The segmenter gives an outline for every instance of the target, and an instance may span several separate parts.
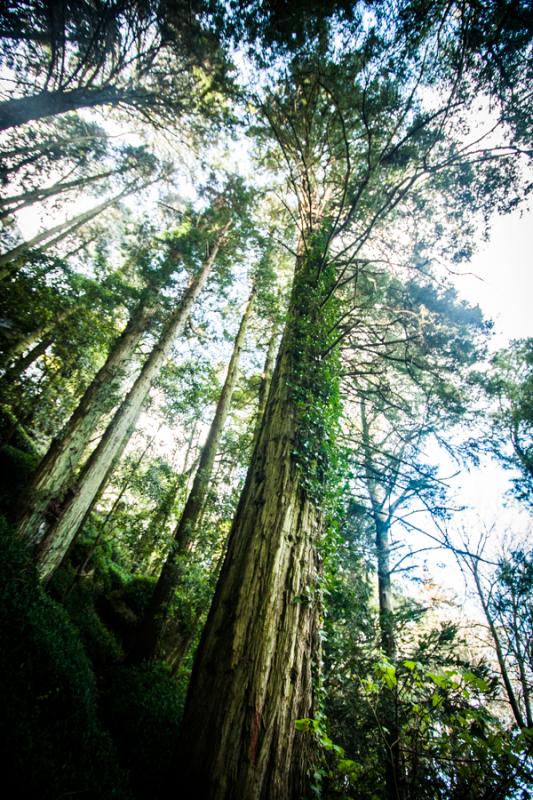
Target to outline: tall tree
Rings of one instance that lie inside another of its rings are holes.
[[[153,382],[169,354],[173,342],[182,332],[195,302],[210,274],[231,224],[229,220],[216,232],[207,257],[200,269],[194,276],[184,294],[166,320],[158,340],[129,392],[119,407],[96,448],[93,452],[78,479],[78,490],[67,499],[50,530],[40,540],[37,551],[37,557],[42,577],[47,579],[61,561],[93,502],[117,453],[121,451],[124,443],[131,434]]]
[[[314,716],[313,659],[319,659],[318,632],[320,613],[317,588],[318,569],[316,547],[322,532],[333,457],[332,439],[338,414],[338,345],[343,335],[337,290],[351,282],[357,287],[358,270],[372,241],[376,243],[383,226],[414,201],[419,209],[423,194],[437,184],[441,190],[466,166],[467,183],[478,185],[483,169],[478,140],[459,146],[455,129],[470,101],[462,75],[445,58],[438,20],[419,49],[410,52],[397,42],[390,18],[379,31],[360,25],[347,48],[330,56],[325,35],[287,70],[286,79],[265,97],[254,98],[280,148],[270,154],[269,163],[285,163],[292,195],[287,201],[298,231],[295,276],[288,314],[264,421],[232,528],[227,553],[194,666],[183,722],[183,770],[191,785],[211,800],[227,798],[298,798],[307,790],[310,741],[293,730],[296,718]],[[434,87],[448,65],[447,95],[439,97],[437,108],[423,110],[422,85]],[[446,193],[452,207],[458,196]]]
[[[183,635],[173,618],[172,598],[182,577],[183,562],[194,543],[200,516],[204,506],[211,481],[214,464],[224,426],[226,422],[238,376],[239,364],[254,303],[256,291],[255,286],[248,300],[235,340],[224,383],[206,441],[201,452],[195,477],[188,497],[173,535],[172,543],[154,590],[150,605],[140,626],[133,654],[135,659],[150,658],[157,654],[175,662],[177,653],[182,657],[183,653]]]
[[[149,2],[110,5],[102,0],[92,0],[81,5],[69,2],[41,2],[37,0],[21,6],[4,7],[0,16],[0,55],[9,67],[12,96],[0,103],[0,130],[74,110],[106,105],[118,107],[159,124],[163,121],[174,123],[176,115],[188,108],[188,117],[199,107],[207,108],[214,97],[212,78],[216,76],[220,63],[216,40],[206,29],[202,16],[207,9],[203,2],[162,4]]]

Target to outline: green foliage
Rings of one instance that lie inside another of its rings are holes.
[[[301,471],[303,488],[318,503],[322,503],[327,495],[335,491],[337,451],[335,441],[341,407],[339,392],[339,356],[335,346],[336,337],[334,323],[337,317],[338,307],[333,296],[328,297],[336,275],[336,264],[328,259],[324,249],[329,234],[327,226],[320,235],[313,236],[307,244],[308,249],[295,276],[291,316],[289,320],[287,345],[291,360],[290,389],[295,408],[296,430],[293,456]]]
[[[20,796],[38,796],[52,800],[64,794],[82,791],[87,798],[130,798],[125,776],[117,764],[111,740],[101,727],[98,717],[95,677],[77,633],[64,610],[46,595],[39,585],[28,555],[6,525],[2,522],[0,572],[2,649],[0,655],[2,718],[1,731],[5,785],[16,786]]]
[[[132,784],[137,796],[151,800],[162,800],[167,797],[175,759],[179,728],[185,697],[183,685],[179,686],[164,666],[156,663],[133,667],[116,669],[110,679],[104,700],[107,723],[117,745],[122,761],[129,768]]]
[[[20,493],[27,484],[36,469],[39,459],[35,453],[26,451],[11,445],[4,445],[0,450],[0,471],[3,476],[0,492],[0,513],[4,513],[9,517],[17,510],[17,499]]]
[[[514,492],[516,496],[527,504],[533,504],[533,338],[513,341],[510,347],[500,351],[492,358],[489,370],[483,373],[478,373],[475,380],[481,387],[491,405],[488,420],[490,427],[488,440],[470,441],[473,452],[488,451],[497,458],[504,467],[519,473],[520,477],[513,479]],[[485,409],[482,412],[483,420],[487,421]]]

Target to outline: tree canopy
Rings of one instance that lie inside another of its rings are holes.
[[[6,780],[26,796],[158,800],[171,794],[208,800],[500,800],[532,797],[531,547],[527,539],[533,493],[532,340],[526,338],[495,348],[492,322],[462,296],[459,278],[496,216],[520,212],[531,190],[532,18],[530,4],[519,0],[333,0],[329,2],[182,0],[16,0],[0,8],[0,282],[0,461],[7,479],[0,493],[3,746]],[[467,472],[490,464],[500,466],[510,489],[500,498],[507,520],[475,521],[454,488]]]

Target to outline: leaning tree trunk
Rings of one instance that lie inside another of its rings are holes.
[[[226,376],[206,442],[202,450],[193,484],[174,534],[172,544],[155,587],[150,604],[140,626],[132,651],[132,660],[141,660],[154,657],[171,658],[174,640],[180,641],[185,635],[178,621],[172,618],[172,601],[183,576],[184,561],[195,539],[199,519],[210,487],[214,463],[223,430],[229,411],[238,373],[240,358],[255,297],[255,288],[251,294],[236,337]]]
[[[74,305],[68,308],[58,311],[54,318],[26,333],[5,348],[2,354],[2,361],[6,364],[15,360],[31,347],[40,339],[42,342],[43,337],[75,313],[78,308]]]
[[[118,202],[124,197],[140,187],[130,185],[113,197],[91,209],[36,235],[31,239],[18,245],[0,256],[0,281],[16,272],[24,266],[25,258],[29,251],[37,247],[41,250],[48,249],[92,220],[104,211]]]
[[[155,306],[151,297],[142,300],[123,332],[112,347],[105,363],[94,377],[59,437],[53,440],[20,502],[18,517],[18,532],[34,546],[38,546],[48,533],[48,529],[53,522],[53,509],[60,507],[73,482],[87,448],[104,415],[112,409],[116,401],[116,392],[122,382],[127,365],[131,359],[155,312]]]
[[[200,418],[195,418],[193,423],[182,466],[182,471],[177,474],[152,514],[147,530],[140,539],[135,550],[134,571],[141,571],[156,577],[159,573],[164,556],[155,563],[154,555],[166,541],[166,535],[167,525],[179,496],[183,495],[187,496],[190,478],[197,466],[198,460],[196,459],[189,463],[190,456],[197,444],[197,425]],[[146,563],[146,556],[147,552],[151,556]]]
[[[55,523],[37,550],[37,561],[41,577],[47,580],[63,559],[98,491],[116,454],[123,446],[138,419],[153,382],[167,359],[173,342],[181,333],[190,315],[193,306],[211,271],[229,224],[220,233],[210,254],[199,272],[193,279],[182,299],[167,321],[157,342],[128,394],[118,409],[96,448],[91,455],[63,506],[59,511]]]
[[[0,379],[0,387],[2,392],[17,382],[20,377],[33,363],[39,359],[54,342],[54,336],[49,336],[44,338],[39,342],[25,354],[16,359],[4,372]]]
[[[525,729],[527,725],[508,670],[503,646],[494,620],[488,604],[486,594],[483,587],[479,573],[479,566],[473,558],[470,564],[470,568],[475,582],[476,588],[494,645],[498,662],[500,672],[504,685],[506,694],[516,723],[520,730]]]
[[[77,189],[84,188],[99,180],[115,175],[123,174],[125,169],[108,170],[108,171],[94,175],[86,176],[70,181],[61,181],[50,186],[27,191],[19,194],[0,198],[0,207],[4,210],[0,210],[0,220],[38,202],[41,202],[56,195]]]
[[[0,131],[29,122],[83,108],[88,108],[106,104],[115,105],[127,98],[127,94],[118,90],[113,86],[94,89],[78,88],[67,91],[58,90],[54,91],[43,91],[36,95],[10,99],[0,103]]]
[[[332,283],[324,285],[323,257],[318,260],[311,255],[299,257],[286,330],[282,341],[263,423],[228,541],[228,550],[196,658],[184,714],[180,752],[180,778],[199,797],[212,800],[299,800],[306,795],[313,742],[310,735],[295,729],[296,720],[315,716],[314,668],[320,660],[319,636],[320,608],[317,589],[318,565],[316,546],[323,529],[322,495],[328,461],[326,450],[320,449],[325,439],[313,412],[334,413],[335,355],[325,355],[331,323],[321,303]]]

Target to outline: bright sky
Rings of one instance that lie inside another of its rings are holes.
[[[478,252],[467,267],[476,277],[469,275],[457,278],[455,283],[460,294],[470,301],[479,304],[486,315],[494,320],[496,335],[494,345],[503,347],[509,339],[533,336],[533,209],[522,214],[517,209],[513,214],[494,218],[489,242],[480,244]]]

